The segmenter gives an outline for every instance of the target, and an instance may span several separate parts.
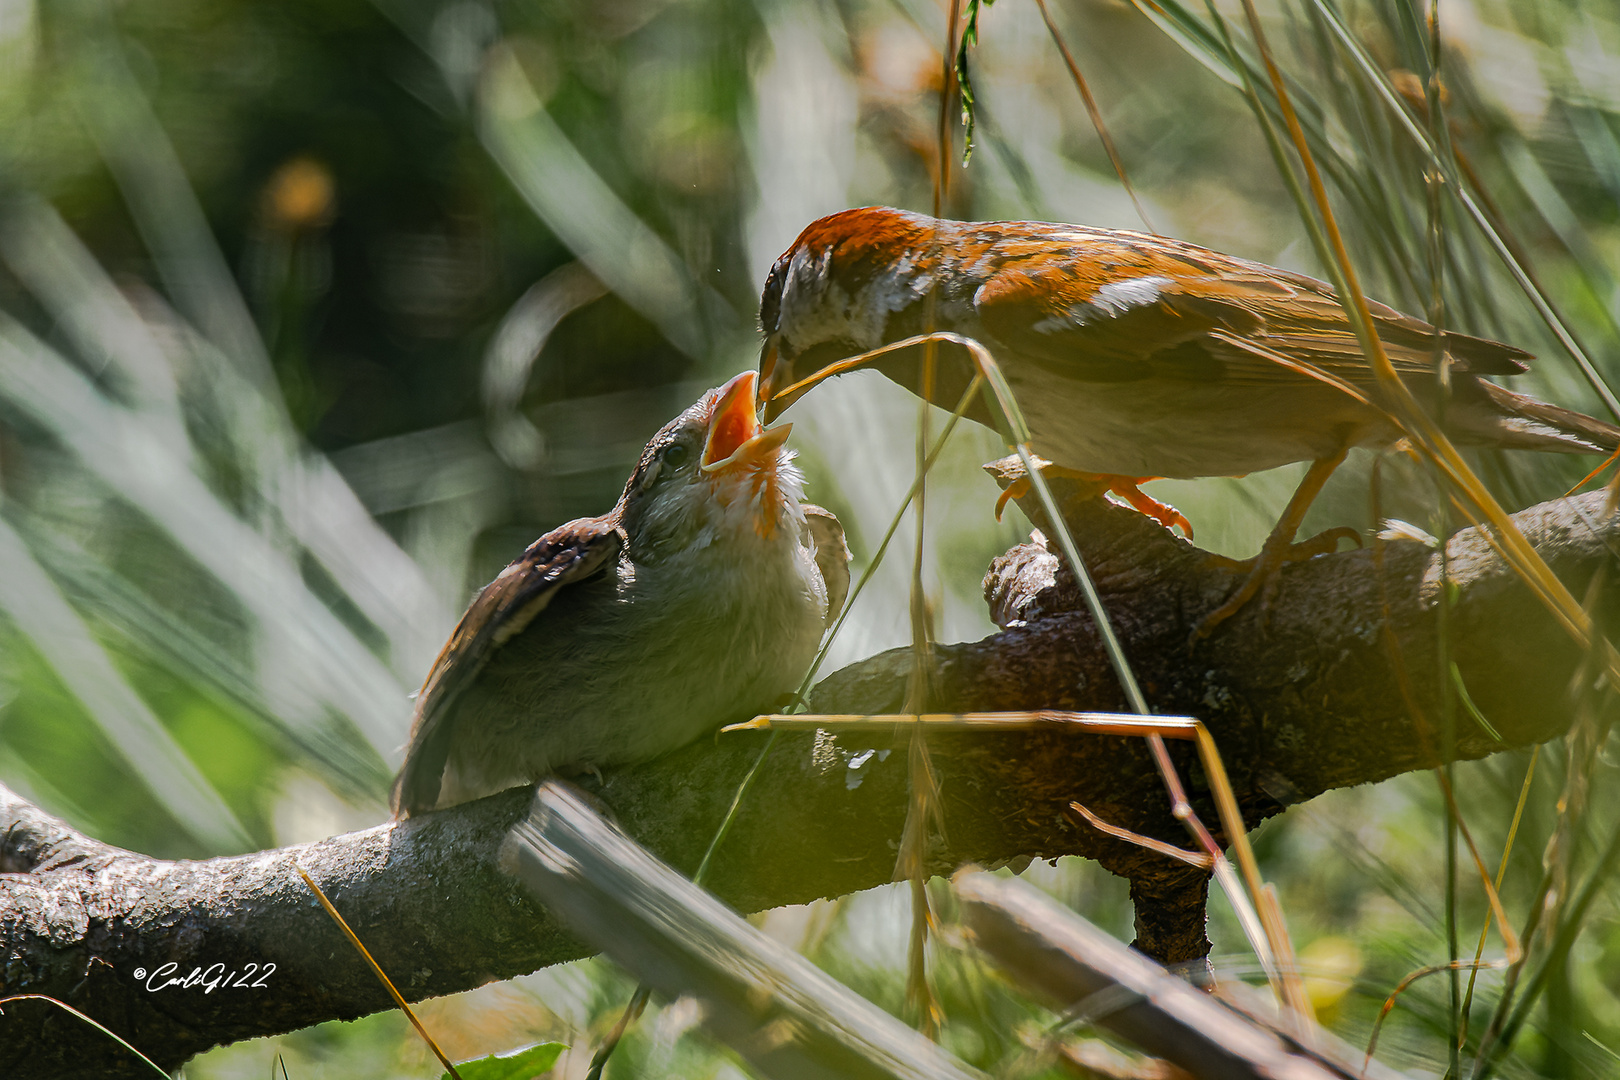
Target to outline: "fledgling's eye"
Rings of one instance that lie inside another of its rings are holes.
[[[686,463],[690,456],[690,449],[685,443],[674,443],[664,448],[660,454],[661,460],[664,465],[672,469],[678,469]]]

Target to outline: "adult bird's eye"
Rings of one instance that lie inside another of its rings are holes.
[[[662,451],[661,456],[663,463],[672,469],[681,467],[688,459],[690,455],[690,448],[681,442],[669,445]]]

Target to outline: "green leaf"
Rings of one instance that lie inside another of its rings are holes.
[[[456,1068],[462,1080],[528,1080],[551,1069],[562,1052],[568,1049],[568,1044],[560,1042],[546,1042],[509,1052],[457,1064]],[[440,1080],[451,1080],[447,1071]]]

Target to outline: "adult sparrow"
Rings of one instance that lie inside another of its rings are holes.
[[[848,553],[836,517],[802,500],[803,478],[783,446],[791,424],[762,431],[755,412],[757,374],[749,371],[708,393],[651,438],[614,509],[600,517],[575,520],[542,536],[476,596],[435,662],[418,697],[407,756],[393,790],[394,813],[401,818],[535,781],[551,773],[584,771],[652,759],[734,720],[767,710],[796,687],[848,589]]]
[[[844,358],[933,330],[951,330],[982,342],[997,360],[1027,419],[1035,452],[1169,524],[1186,520],[1136,490],[1146,478],[1242,475],[1304,459],[1314,463],[1241,588],[1201,626],[1202,632],[1237,610],[1285,559],[1309,503],[1351,446],[1387,446],[1402,435],[1380,407],[1376,383],[1331,286],[1315,279],[1163,237],[1044,222],[957,222],[874,206],[833,214],[810,224],[771,269],[762,294],[761,394],[768,423]],[[1446,432],[1461,445],[1594,453],[1616,450],[1620,428],[1489,383],[1482,376],[1520,374],[1530,354],[1510,345],[1452,332],[1372,302],[1372,319],[1394,366],[1420,400],[1435,404],[1435,351],[1444,348],[1451,390],[1442,413]],[[966,387],[973,369],[942,346],[931,400],[951,408]],[[916,347],[866,363],[916,392],[921,368]],[[968,415],[987,424],[997,419],[977,400]]]

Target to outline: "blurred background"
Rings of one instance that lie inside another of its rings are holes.
[[[706,388],[757,362],[756,297],[771,261],[813,217],[856,204],[931,207],[946,9],[931,0],[144,0],[0,0],[0,780],[97,838],[163,857],[200,857],[304,841],[381,822],[417,684],[471,592],[545,529],[611,507],[645,438]],[[1542,358],[1517,387],[1598,416],[1620,360],[1614,269],[1620,256],[1620,13],[1608,3],[1444,0],[1439,13],[1445,125],[1428,120],[1426,11],[1401,0],[1278,0],[1261,11],[1295,89],[1369,292],[1423,315],[1438,273],[1447,325],[1519,343]],[[1094,91],[1153,229],[1250,258],[1322,274],[1221,37],[1223,23],[1252,58],[1237,4],[1062,0],[1050,9]],[[1385,995],[1409,972],[1446,959],[1446,912],[1459,918],[1468,956],[1486,910],[1475,880],[1445,895],[1443,802],[1432,776],[1415,775],[1300,805],[1258,832],[1326,1021],[1362,1046]],[[953,170],[947,214],[1142,228],[1033,3],[1007,0],[983,11],[972,68],[978,104],[972,161]],[[1548,952],[1530,1023],[1501,1075],[1566,1077],[1620,1074],[1620,911],[1584,840],[1614,832],[1620,795],[1609,748],[1592,760],[1595,797],[1578,822],[1560,821],[1566,753],[1558,743],[1540,753],[1501,888],[1511,917],[1524,918],[1554,829],[1576,836],[1575,879],[1598,885],[1566,952]],[[820,388],[789,412],[814,498],[841,514],[859,570],[870,558],[912,478],[915,403],[877,375],[852,375]],[[552,1037],[574,1044],[557,1075],[577,1076],[632,988],[611,965],[589,960],[426,1006],[428,1021],[458,1058]],[[978,588],[989,559],[1028,532],[1014,510],[998,525],[980,463],[1005,453],[993,434],[967,426],[930,486],[926,581],[942,641],[991,633]],[[879,890],[757,920],[884,1007],[900,1011],[908,906],[900,892]],[[188,1077],[262,1077],[279,1053],[293,1078],[439,1075],[396,1013],[206,1054]],[[934,954],[950,1049],[1003,1076],[1052,1071],[1027,1050],[1051,1019],[955,946],[948,927]],[[1153,485],[1194,520],[1203,547],[1252,555],[1302,472],[1297,467],[1246,478]],[[733,1055],[696,1032],[691,1002],[654,1003],[609,1075],[737,1077]],[[1493,870],[1509,835],[1531,754],[1517,751],[1456,769],[1462,812]],[[825,670],[906,641],[910,530],[903,528]],[[1417,981],[1390,1018],[1380,1055],[1419,1076],[1446,1072],[1446,979]],[[1124,883],[1073,859],[1025,874],[1127,941],[1132,936]],[[1562,494],[1596,462],[1524,454],[1476,460],[1510,510]],[[1379,462],[1381,513],[1444,531],[1426,475],[1396,454]],[[1477,215],[1448,194],[1431,209],[1425,160],[1380,87],[1454,151]],[[1374,525],[1369,454],[1338,472],[1306,526]],[[1229,911],[1212,903],[1217,971],[1256,975]],[[1480,974],[1471,1037],[1495,1006],[1502,974]]]

